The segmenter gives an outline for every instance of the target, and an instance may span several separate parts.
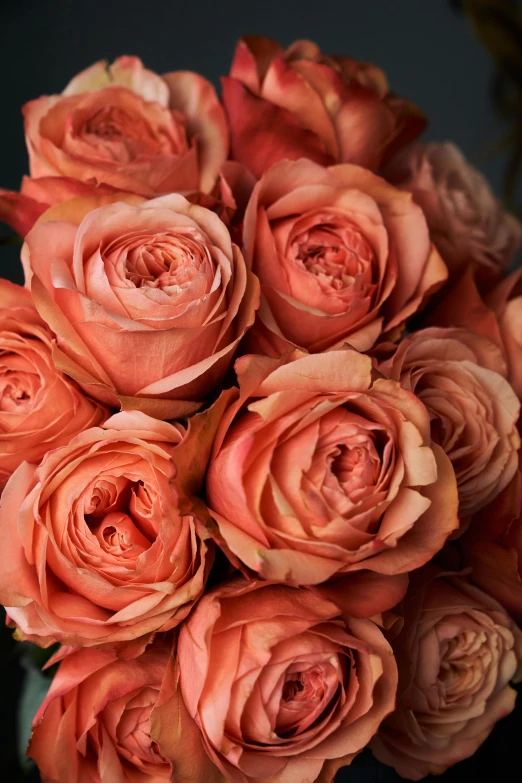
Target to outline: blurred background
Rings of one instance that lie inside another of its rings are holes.
[[[392,90],[416,103],[431,120],[425,139],[455,142],[488,179],[495,191],[515,211],[520,212],[519,171],[522,160],[522,44],[521,3],[517,0],[253,0],[193,0],[181,3],[151,0],[0,0],[0,187],[17,190],[27,165],[20,108],[25,102],[40,95],[58,93],[75,74],[99,59],[112,60],[125,53],[139,56],[150,69],[160,73],[180,69],[196,70],[219,86],[219,76],[228,72],[236,40],[246,32],[274,37],[285,45],[299,38],[313,38],[324,52],[372,61],[386,71]],[[38,654],[14,643],[7,629],[1,631],[0,690],[1,696],[0,775],[8,783],[39,780],[34,768],[20,766],[18,747],[23,746],[31,716],[47,685],[38,672]],[[521,732],[521,708],[499,724],[478,754],[442,775],[443,783],[476,777],[487,780],[500,775],[504,781],[522,780],[522,761],[517,742]],[[376,763],[369,753],[361,756],[336,780],[372,783],[400,780],[392,770]],[[9,230],[0,225],[4,245],[0,247],[0,267],[2,276],[22,283],[18,244],[4,244]]]

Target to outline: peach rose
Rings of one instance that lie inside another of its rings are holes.
[[[184,487],[195,468],[189,456],[195,448],[199,452],[201,477],[205,467],[205,436],[210,440],[210,410],[192,420],[186,433],[181,426],[158,421],[138,411],[116,413],[100,428],[94,427],[73,438],[68,445],[47,454],[39,467],[23,463],[6,485],[0,509],[0,521],[5,537],[0,553],[0,600],[17,629],[17,636],[47,646],[55,641],[71,646],[110,646],[123,649],[129,655],[145,646],[157,632],[168,631],[183,619],[203,590],[212,560],[198,519],[185,504]],[[197,428],[202,420],[208,423],[206,435]]]
[[[47,695],[35,716],[28,754],[36,763],[44,780],[48,783],[120,783],[158,783],[171,780],[172,767],[151,737],[151,713],[156,705],[170,655],[170,645],[158,644],[153,646],[137,659],[130,661],[119,660],[112,652],[86,648],[74,652],[63,660]]]
[[[57,334],[56,365],[78,381],[89,394],[115,407],[137,407],[159,418],[176,418],[193,412],[221,380],[229,366],[241,337],[253,321],[258,299],[258,280],[247,270],[239,249],[232,243],[227,228],[213,212],[188,202],[183,196],[174,194],[146,202],[135,196],[113,196],[74,199],[49,209],[26,238],[23,257],[36,305],[43,318]],[[108,203],[118,198],[132,203]]]
[[[400,381],[401,385],[414,393],[424,403],[430,414],[432,439],[442,447],[452,463],[456,475],[459,494],[459,512],[461,517],[467,517],[492,501],[510,482],[517,469],[520,440],[516,426],[520,410],[520,404],[515,393],[504,377],[505,364],[501,353],[495,344],[465,329],[447,329],[429,328],[410,333],[399,345],[392,359],[380,364],[379,369],[388,377]]]
[[[398,699],[396,709],[385,721],[370,746],[375,756],[381,761],[394,767],[400,777],[418,781],[428,774],[440,774],[450,766],[472,755],[487,737],[497,721],[512,712],[517,692],[508,684],[513,677],[520,679],[522,675],[522,634],[497,602],[462,578],[434,574],[431,568],[416,575],[403,604],[404,628],[392,643],[399,669]]]
[[[470,264],[475,265],[482,279],[494,278],[504,273],[513,261],[514,255],[522,243],[522,226],[514,216],[506,212],[493,194],[485,178],[466,161],[459,149],[451,143],[430,143],[422,145],[414,145],[397,157],[386,172],[387,178],[399,187],[411,192],[415,200],[422,208],[426,217],[434,243],[453,274]]]
[[[412,199],[367,170],[351,165],[341,165],[326,169],[310,161],[300,160],[296,162],[285,161],[276,165],[265,174],[255,188],[246,213],[244,228],[245,255],[248,263],[261,281],[263,296],[258,318],[248,344],[252,351],[278,356],[296,345],[315,353],[347,342],[360,351],[369,350],[383,332],[390,333],[401,328],[405,322],[446,279],[446,267],[431,245],[423,213]]]
[[[207,478],[207,499],[210,511],[218,526],[220,543],[228,555],[264,578],[294,584],[318,584],[337,574],[351,574],[365,568],[383,575],[401,574],[425,564],[441,547],[458,524],[456,479],[449,460],[440,447],[431,441],[429,413],[421,401],[394,381],[372,378],[371,358],[349,349],[308,356],[298,352],[278,360],[255,356],[242,357],[236,364],[241,393],[237,402],[229,408],[220,425]]]
[[[339,767],[349,764],[377,730],[379,723],[394,707],[397,671],[391,649],[373,620],[354,618],[329,601],[308,591],[285,586],[237,580],[220,586],[204,596],[179,631],[178,655],[181,692],[189,714],[201,729],[204,745],[211,758],[230,783],[315,781],[329,783]]]
[[[237,46],[229,77],[222,79],[224,103],[230,123],[232,158],[244,163],[258,178],[275,163],[283,159],[295,160],[304,157],[325,165],[341,162],[357,163],[370,168],[376,168],[397,150],[417,137],[426,125],[425,118],[413,104],[390,93],[384,73],[374,65],[358,62],[350,58],[323,55],[315,43],[303,40],[297,41],[285,50],[275,41],[262,36],[249,36],[240,40]]]
[[[53,336],[39,316],[28,291],[6,280],[0,280],[0,489],[23,460],[37,464],[46,452],[69,443],[72,437],[83,430],[101,423],[109,414],[104,407],[86,398],[76,384],[55,368],[52,358]]]
[[[57,176],[69,177],[91,184],[102,183],[146,196],[184,190],[200,190],[207,192],[213,187],[228,150],[228,133],[225,116],[211,84],[199,75],[186,71],[173,72],[162,77],[146,69],[137,57],[120,57],[110,66],[102,60],[75,76],[60,95],[42,97],[26,104],[23,109],[31,177]]]

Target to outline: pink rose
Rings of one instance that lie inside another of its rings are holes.
[[[184,190],[200,190],[207,192],[213,187],[228,150],[228,133],[225,117],[212,85],[199,75],[186,71],[173,72],[161,77],[146,69],[137,57],[120,57],[110,66],[102,60],[75,76],[60,95],[42,97],[24,105],[25,131],[32,177],[68,177],[92,184],[102,183],[146,196]]]
[[[520,410],[520,404],[515,393],[504,377],[506,366],[500,350],[491,342],[468,330],[453,328],[442,329],[430,328],[413,332],[399,344],[392,359],[380,364],[379,368],[383,373],[414,393],[426,406],[430,414],[432,439],[444,449],[454,468],[459,492],[459,513],[461,518],[469,516],[488,504],[509,484],[517,469],[520,440],[516,425]]]
[[[228,409],[218,431],[206,484],[208,507],[218,526],[220,543],[230,557],[266,579],[297,584],[318,584],[337,574],[352,574],[365,568],[383,575],[397,575],[419,567],[434,555],[457,526],[457,486],[450,460],[431,438],[429,413],[421,401],[394,381],[372,378],[371,358],[350,350],[311,355],[296,352],[279,360],[247,355],[236,362],[241,397]]]
[[[56,362],[61,369],[78,381],[89,394],[115,407],[137,407],[162,419],[173,418],[193,413],[221,380],[232,361],[239,342],[253,320],[258,301],[258,281],[247,269],[239,249],[232,243],[227,228],[217,216],[205,208],[190,203],[181,195],[174,194],[146,202],[135,196],[111,196],[74,199],[49,209],[27,237],[22,256],[38,310],[57,335]]]
[[[522,227],[516,218],[505,211],[500,202],[496,199],[484,177],[466,161],[457,147],[450,143],[430,143],[411,147],[395,159],[387,171],[387,177],[399,187],[409,191],[425,213],[433,241],[453,275],[471,263],[484,281],[502,275],[512,262],[515,253],[522,243]]]
[[[446,267],[431,244],[422,212],[412,199],[367,170],[351,165],[341,165],[326,169],[309,160],[278,163],[264,175],[255,188],[246,213],[244,228],[244,243],[247,262],[260,279],[263,297],[256,324],[249,336],[249,349],[277,357],[296,345],[313,353],[336,347],[348,342],[359,351],[369,350],[382,333],[399,332],[405,321],[422,307],[426,299],[446,280]]]
[[[219,404],[190,421],[188,433],[180,426],[162,422],[137,411],[116,413],[100,428],[94,427],[74,437],[69,444],[49,453],[38,467],[25,463],[11,476],[2,496],[0,523],[4,532],[4,544],[0,552],[0,599],[13,623],[18,626],[17,636],[45,646],[55,642],[84,647],[105,645],[125,649],[125,655],[133,655],[151,641],[155,633],[172,629],[186,616],[195,600],[202,594],[212,561],[201,525],[186,501],[185,492],[197,487],[205,468],[205,449],[209,449],[212,438],[212,415],[220,416]],[[199,455],[199,467],[194,461],[193,450]]]
[[[30,294],[27,290],[5,280],[0,280],[0,489],[23,461],[38,463],[47,451],[66,445],[74,435],[90,427],[101,424],[109,414],[104,407],[86,398],[76,384],[55,368],[52,358],[53,336],[37,313]]]
[[[316,44],[310,41],[297,41],[285,50],[275,41],[262,36],[250,36],[239,40],[229,76],[223,79],[223,100],[230,124],[232,157],[245,165],[259,178],[273,164],[283,159],[295,160],[304,157],[323,165],[345,162],[356,163],[369,168],[377,168],[397,150],[417,137],[425,127],[425,118],[413,104],[390,93],[385,75],[375,66],[345,57],[323,55]]]
[[[375,756],[381,761],[394,767],[400,776],[412,780],[419,780],[429,774],[440,774],[455,763],[472,755],[487,737],[496,722],[511,712],[515,704],[516,691],[509,686],[510,679],[522,677],[522,634],[497,602],[462,578],[439,575],[431,567],[415,575],[403,605],[404,627],[392,644],[399,669],[398,699],[396,709],[385,721],[370,746]]]
[[[180,630],[178,653],[181,692],[189,714],[199,726],[207,753],[229,782],[240,783],[269,780],[273,783],[291,783],[305,780],[329,783],[339,767],[349,764],[375,733],[381,720],[393,709],[396,689],[396,665],[389,646],[377,625],[370,619],[357,619],[331,602],[309,592],[284,586],[237,580],[214,589],[203,597]]]

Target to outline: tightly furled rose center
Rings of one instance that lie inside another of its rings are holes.
[[[41,380],[31,361],[23,356],[1,351],[0,356],[0,412],[26,413],[32,408],[36,397],[41,388]]]

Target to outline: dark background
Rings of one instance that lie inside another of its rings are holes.
[[[346,54],[358,59],[373,61],[386,71],[393,90],[419,104],[431,121],[425,138],[442,141],[452,139],[485,174],[498,194],[507,158],[494,152],[507,127],[494,110],[490,89],[494,65],[464,16],[456,12],[450,0],[245,0],[187,0],[183,2],[143,0],[0,0],[0,187],[17,189],[27,166],[20,109],[23,103],[40,95],[58,93],[75,74],[97,60],[127,54],[140,56],[148,68],[160,73],[180,69],[195,70],[219,85],[219,76],[228,72],[235,42],[245,32],[272,36],[285,45],[298,38],[313,38],[327,53]],[[522,777],[520,745],[522,709],[500,723],[480,751],[442,776],[441,783],[471,779],[520,781]],[[0,735],[0,780],[8,782],[39,780],[35,773],[23,774],[17,765],[15,745],[15,709],[25,670],[20,665],[20,648],[3,632],[0,691],[2,716],[5,726]],[[401,780],[392,770],[376,763],[367,752],[337,777],[340,782],[371,783]],[[18,259],[19,247],[0,247],[0,275],[22,282]]]

